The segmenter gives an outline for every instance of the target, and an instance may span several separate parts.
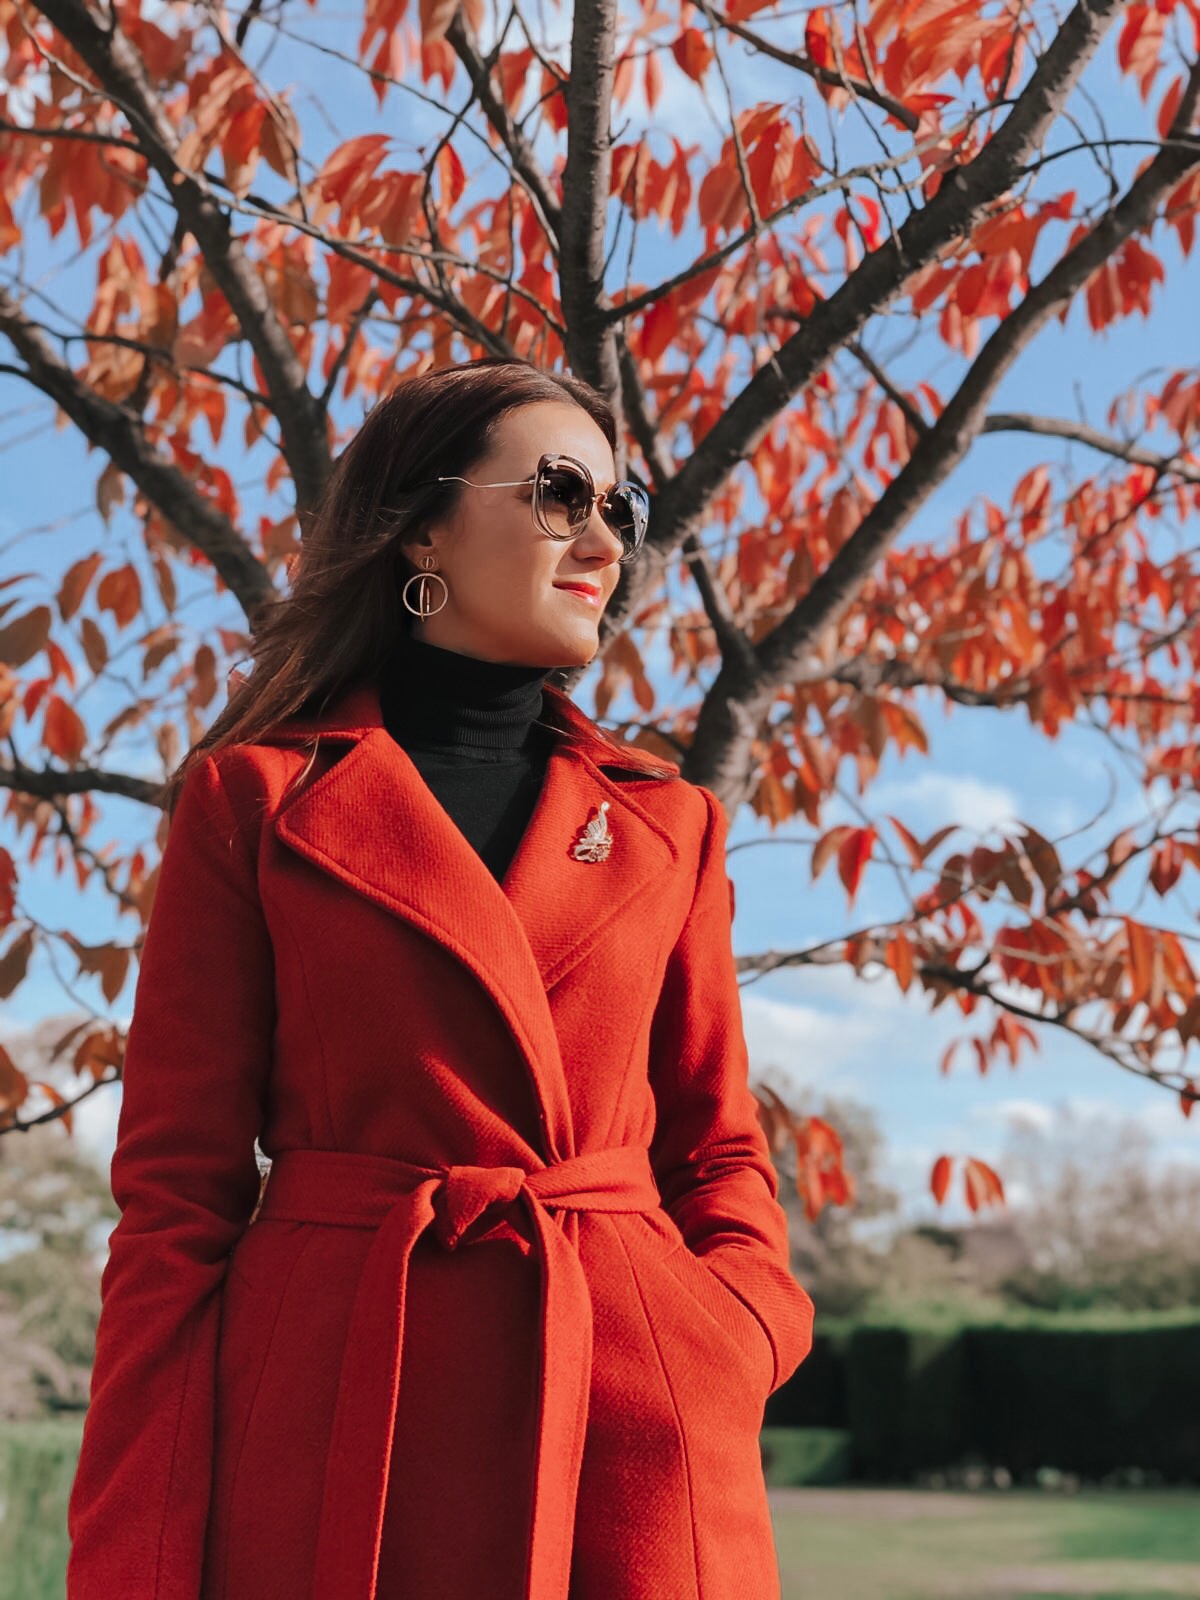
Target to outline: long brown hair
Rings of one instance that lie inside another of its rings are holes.
[[[397,602],[402,582],[418,570],[403,553],[400,540],[416,536],[430,519],[454,511],[461,485],[426,482],[442,475],[467,475],[486,455],[501,418],[514,408],[532,403],[573,401],[590,415],[615,450],[618,428],[606,399],[586,381],[520,360],[484,357],[431,370],[403,380],[374,406],[335,463],[322,498],[308,516],[288,595],[268,600],[254,618],[249,652],[254,667],[234,685],[226,705],[160,788],[160,801],[171,816],[188,770],[205,756],[227,745],[253,742],[285,717],[314,710],[344,685],[379,666],[400,627],[411,627],[407,610]],[[662,762],[599,732],[628,765],[665,776]],[[427,486],[407,489],[410,478]]]

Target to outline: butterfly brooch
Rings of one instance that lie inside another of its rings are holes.
[[[600,802],[598,815],[589,821],[574,844],[572,853],[575,859],[586,861],[603,861],[608,857],[612,843],[612,835],[608,828],[607,815],[609,800]]]

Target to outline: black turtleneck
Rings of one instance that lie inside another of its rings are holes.
[[[380,703],[384,726],[416,766],[426,784],[498,881],[502,880],[536,804],[555,734],[535,721],[542,712],[544,682],[552,668],[486,660],[433,645],[401,628],[380,673]]]

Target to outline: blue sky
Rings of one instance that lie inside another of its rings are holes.
[[[743,991],[743,1006],[753,1068],[804,1107],[820,1094],[852,1095],[874,1106],[888,1142],[888,1173],[911,1216],[963,1216],[957,1202],[938,1212],[925,1188],[932,1160],[945,1150],[999,1160],[1013,1127],[1108,1131],[1127,1116],[1149,1133],[1160,1158],[1200,1162],[1200,1116],[1185,1122],[1173,1096],[1124,1073],[1081,1043],[1046,1027],[1039,1052],[981,1078],[964,1050],[948,1078],[937,1067],[949,1040],[991,1026],[986,1012],[967,1020],[945,1005],[932,1015],[917,989],[902,997],[889,977],[871,984],[838,967],[780,973]],[[929,756],[886,754],[878,781],[860,801],[877,821],[892,811],[920,836],[947,822],[968,824],[985,841],[1019,818],[1052,836],[1085,823],[1114,785],[1114,804],[1085,838],[1093,847],[1145,813],[1146,802],[1108,741],[1082,725],[1051,742],[1030,729],[1023,714],[948,708],[934,695],[917,702],[931,741]],[[24,605],[50,600],[71,561],[99,546],[113,565],[130,558],[149,579],[140,536],[128,512],[118,511],[107,530],[94,508],[94,485],[104,462],[69,429],[55,427],[49,402],[0,373],[0,578],[29,575],[13,589]],[[1112,396],[1139,382],[1152,387],[1196,350],[1195,270],[1161,229],[1152,242],[1167,264],[1168,282],[1155,288],[1153,311],[1093,336],[1076,306],[1064,326],[1052,323],[1001,387],[994,409],[1028,409],[1103,425]],[[852,913],[831,867],[814,885],[808,872],[812,830],[799,818],[773,835],[746,811],[732,825],[729,868],[738,890],[734,942],[739,952],[800,946],[897,911],[886,866],[871,867]],[[282,36],[267,68],[273,86],[289,84],[313,162],[351,134],[387,129],[396,139],[394,163],[401,166],[442,119],[395,90],[380,111],[355,74]],[[1089,452],[1019,435],[986,435],[921,511],[900,542],[946,541],[963,509],[983,494],[1007,505],[1014,483],[1036,461],[1061,464],[1057,487],[1103,465]],[[99,890],[80,893],[70,870],[59,877],[46,853],[36,867],[21,866],[21,903],[51,929],[70,929],[89,942],[134,936],[132,920],[117,921]],[[90,304],[96,270],[69,228],[54,242],[32,229],[20,274],[76,316]],[[1100,104],[1111,135],[1147,133],[1153,118],[1113,67],[1111,37],[1072,107],[1089,129]],[[672,68],[653,118],[656,154],[668,154],[670,133],[715,153],[721,136],[695,86]],[[20,1060],[22,1032],[71,1005],[42,948],[26,983],[0,1010],[4,1038]],[[723,51],[738,106],[795,96],[797,82],[783,69],[738,49]],[[181,614],[196,628],[243,624],[237,607],[180,564]],[[238,423],[220,453],[243,494],[247,527],[262,509],[280,510],[260,493],[267,455],[240,449]],[[654,282],[695,255],[699,236],[661,237],[647,226],[640,237],[634,277]],[[962,362],[924,334],[891,368],[900,378],[926,377],[947,396]],[[138,688],[137,650],[122,636],[124,685],[90,684],[76,703],[94,730]],[[153,823],[143,807],[108,798],[94,840],[146,841]],[[80,1136],[103,1157],[111,1145],[118,1092],[91,1097],[80,1118]],[[159,775],[158,757],[144,738],[115,741],[105,760],[116,769]],[[345,11],[296,17],[296,30],[346,48],[354,39]],[[1094,194],[1092,172],[1068,157],[1039,194],[1050,196],[1071,184]],[[473,179],[467,202],[495,186],[481,144],[460,145]],[[1190,932],[1195,888],[1185,879],[1163,920]],[[636,93],[615,115],[621,139],[645,126],[645,109]],[[867,153],[861,132],[844,119],[838,141],[846,165]],[[648,654],[665,707],[679,694],[654,647]],[[828,806],[821,829],[860,818],[840,799]],[[810,87],[805,91],[814,133],[823,143],[824,116]],[[1113,164],[1126,178],[1144,150],[1116,150]],[[0,838],[22,863],[25,845],[5,822]],[[22,726],[16,740],[24,759],[37,756],[33,735]],[[98,988],[81,979],[75,991],[105,1010]],[[591,674],[575,692],[585,710],[593,707]],[[901,329],[872,346],[883,355],[902,342]],[[73,986],[73,959],[60,947],[59,971]],[[1155,538],[1185,542],[1167,520]],[[618,700],[613,714],[637,714],[630,700]],[[614,284],[624,272],[624,242],[614,264]],[[126,1021],[132,982],[115,1011]],[[18,264],[10,257],[0,268],[7,281]],[[150,625],[164,619],[151,601]],[[714,81],[715,114],[725,115]],[[1062,226],[1047,242],[1062,247]],[[442,98],[438,79],[425,92]]]

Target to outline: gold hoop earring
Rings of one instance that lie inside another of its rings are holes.
[[[421,565],[424,570],[411,576],[405,583],[401,591],[402,602],[412,614],[422,617],[427,617],[441,610],[448,601],[448,586],[445,579],[433,567],[434,557],[428,554],[421,557]],[[427,586],[429,579],[435,579],[443,585],[443,594],[440,606],[432,606],[428,604],[429,592]],[[419,583],[416,607],[409,603],[407,591],[413,582]]]

